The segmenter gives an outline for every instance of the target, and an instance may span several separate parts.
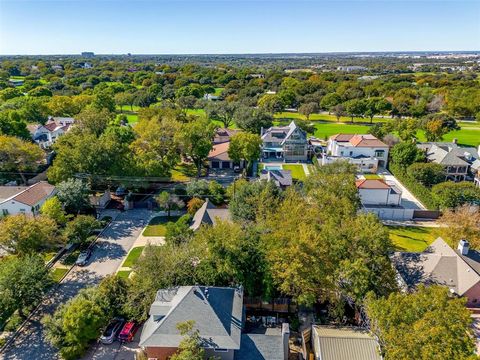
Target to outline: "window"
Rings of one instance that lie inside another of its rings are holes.
[[[214,349],[215,352],[228,352],[228,349]]]
[[[385,151],[383,150],[375,150],[375,157],[384,157]]]

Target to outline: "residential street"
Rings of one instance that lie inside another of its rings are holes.
[[[0,355],[0,359],[42,360],[58,359],[56,352],[43,338],[41,320],[46,313],[51,314],[59,304],[63,303],[77,294],[80,289],[97,283],[105,276],[116,272],[128,252],[144,227],[148,222],[151,212],[144,209],[135,209],[119,214],[105,230],[96,243],[91,259],[86,267],[74,267],[51,297],[44,303],[34,315],[23,331],[7,349]]]

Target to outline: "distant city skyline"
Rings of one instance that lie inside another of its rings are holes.
[[[272,1],[245,1],[225,0],[221,1],[113,0],[58,0],[54,1],[0,0],[0,55],[11,55],[79,54],[84,51],[91,51],[97,54],[235,54],[355,52],[424,51],[480,51],[480,1],[374,1],[368,0],[346,1]]]

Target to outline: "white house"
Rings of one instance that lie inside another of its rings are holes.
[[[388,206],[400,206],[402,192],[396,187],[394,185],[388,184],[382,179],[360,179],[356,181],[356,186],[358,190],[361,201],[363,205]]]
[[[56,187],[45,182],[39,182],[31,186],[0,186],[0,216],[12,215],[21,213],[28,215],[36,215],[45,201],[56,194]]]
[[[376,173],[379,167],[387,167],[388,159],[389,146],[384,143],[372,135],[368,134],[363,135],[343,134],[338,134],[330,137],[327,144],[326,152],[322,158],[322,166],[340,160],[346,160],[356,165],[361,173]]]
[[[45,125],[33,124],[27,126],[31,134],[33,140],[43,148],[46,148],[50,146],[56,141],[58,137],[66,133],[74,122],[74,118],[62,117],[50,117]]]

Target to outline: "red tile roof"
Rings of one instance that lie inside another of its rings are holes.
[[[52,194],[55,189],[55,186],[51,185],[46,182],[38,182],[27,189],[21,192],[12,199],[19,202],[20,202],[29,206],[34,206],[43,199],[48,197]]]
[[[228,152],[230,142],[226,142],[222,143],[213,145],[213,147],[208,156],[208,158],[213,158],[224,153]]]
[[[390,187],[384,180],[376,179],[361,179],[356,181],[356,187],[359,189],[389,189]]]
[[[361,135],[353,134],[337,134],[330,137],[330,139],[339,142],[348,142],[354,147],[383,147],[388,148],[388,145],[387,145],[374,136],[370,134]]]

